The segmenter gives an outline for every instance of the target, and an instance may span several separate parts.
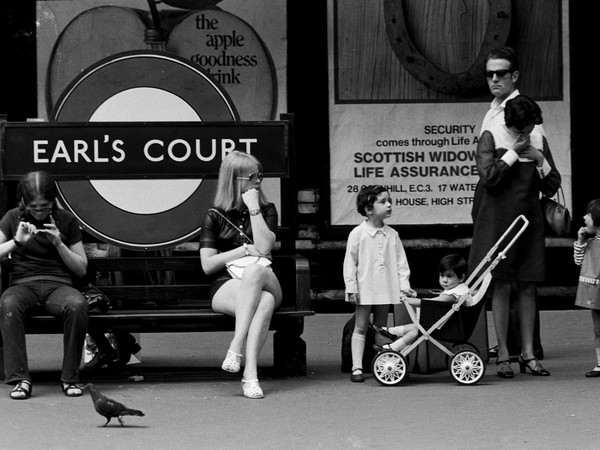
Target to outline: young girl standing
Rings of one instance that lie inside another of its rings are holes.
[[[600,377],[600,199],[596,199],[589,202],[587,206],[587,213],[584,217],[585,226],[578,229],[578,238],[574,245],[574,261],[581,269],[575,303],[578,306],[590,309],[594,328],[596,354],[597,358],[597,365],[590,371],[585,374],[586,378]]]
[[[410,270],[402,243],[397,232],[385,224],[384,220],[390,217],[392,205],[389,193],[383,186],[367,186],[359,191],[356,202],[358,212],[367,219],[352,230],[348,238],[343,267],[346,297],[346,301],[356,305],[356,319],[351,341],[352,365],[351,382],[363,382],[362,362],[370,314],[373,312],[373,322],[379,326],[386,326],[390,305],[400,303],[401,292],[411,296],[415,295],[409,284]]]

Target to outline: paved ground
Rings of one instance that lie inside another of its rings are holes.
[[[10,401],[8,385],[0,390],[0,448],[5,449],[193,449],[345,449],[349,448],[486,449],[596,449],[600,440],[600,379],[587,379],[582,375],[595,364],[590,317],[586,311],[542,311],[542,340],[546,354],[545,366],[553,373],[548,379],[518,374],[513,380],[502,380],[495,375],[495,365],[491,362],[483,382],[476,386],[457,386],[447,372],[425,375],[411,375],[401,386],[384,387],[369,377],[364,384],[350,383],[348,375],[339,371],[341,330],[349,315],[318,315],[307,319],[304,336],[307,342],[309,371],[308,377],[275,379],[264,370],[260,380],[267,397],[261,401],[242,398],[239,378],[217,370],[229,339],[226,333],[142,335],[143,365],[132,373],[145,371],[145,380],[137,382],[100,376],[94,381],[104,393],[146,413],[145,417],[125,417],[126,428],[115,423],[101,429],[104,419],[94,412],[89,396],[72,399],[63,396],[58,385],[61,345],[60,336],[30,336],[28,342],[35,394],[27,401]],[[271,345],[269,341],[263,356],[264,368],[272,363]]]

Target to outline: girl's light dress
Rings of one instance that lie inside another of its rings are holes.
[[[381,228],[370,227],[365,220],[350,232],[347,244],[343,267],[344,280],[346,293],[359,293],[360,305],[372,305],[395,304],[400,303],[401,290],[410,289],[410,271],[404,248],[397,231],[386,225]]]

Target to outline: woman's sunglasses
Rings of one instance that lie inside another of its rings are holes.
[[[245,177],[238,176],[236,179],[241,180],[248,180],[252,183],[256,183],[257,181],[261,182],[263,180],[264,176],[263,172],[260,172],[256,173],[252,173]]]

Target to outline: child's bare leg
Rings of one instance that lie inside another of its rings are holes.
[[[597,361],[597,365],[590,372],[586,373],[586,377],[596,377],[600,376],[600,310],[591,309],[591,313],[592,317],[595,340],[594,339]]]
[[[390,344],[389,343],[389,347],[393,350],[399,352],[409,346],[417,339],[418,335],[418,330],[414,324],[413,325],[412,329],[405,334],[397,340]]]
[[[399,337],[401,337],[405,335],[415,329],[416,329],[416,325],[414,323],[403,325],[387,328],[387,331]]]

